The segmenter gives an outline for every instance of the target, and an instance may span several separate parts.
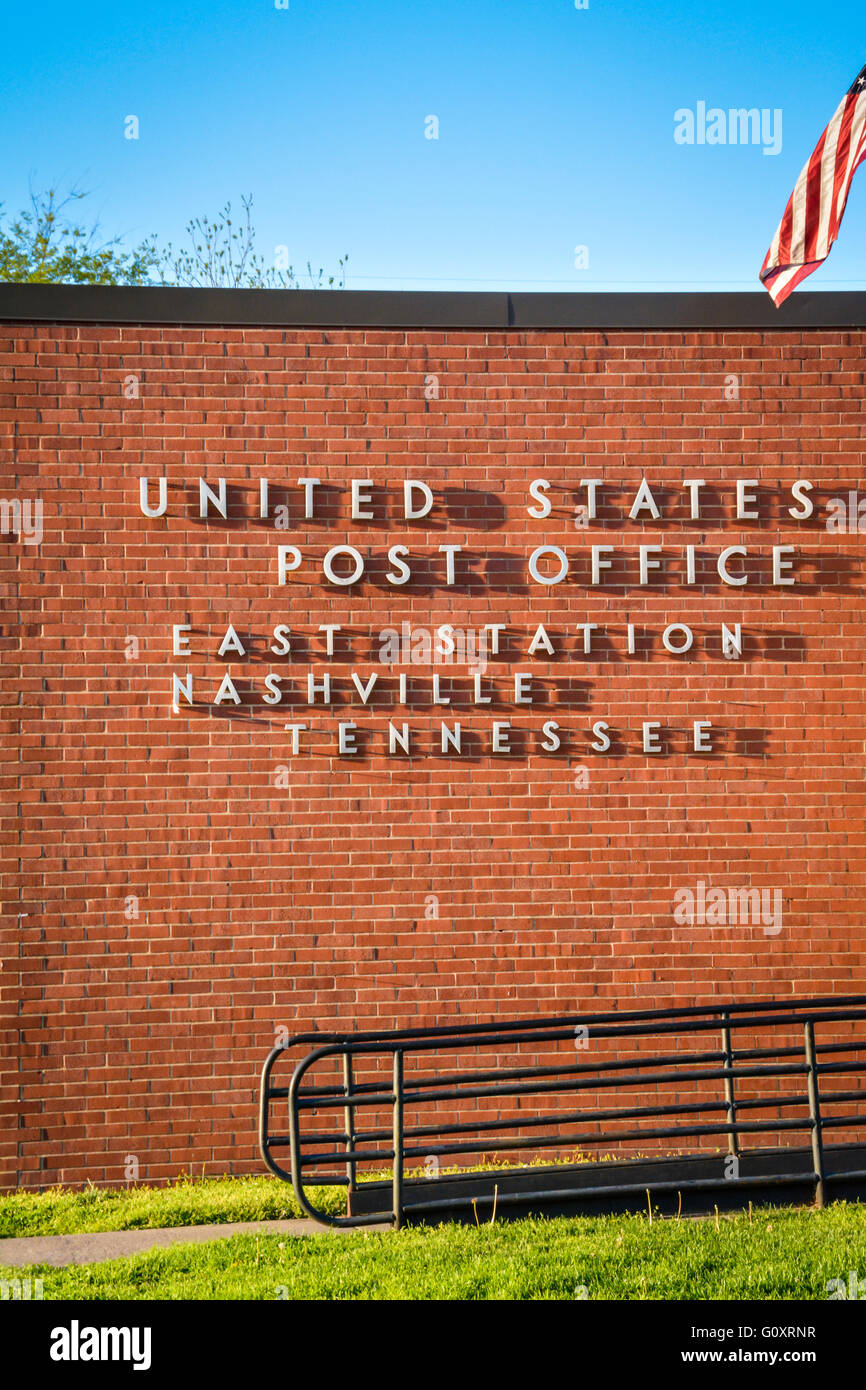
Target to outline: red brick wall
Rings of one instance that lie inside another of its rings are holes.
[[[5,1095],[15,1121],[3,1140],[6,1183],[122,1182],[129,1154],[144,1178],[259,1169],[253,1126],[256,1073],[278,1030],[403,1024],[863,989],[863,644],[860,559],[864,537],[826,529],[828,500],[862,490],[864,332],[702,333],[242,330],[1,324],[4,497],[43,499],[42,545],[0,537],[8,593],[4,638],[5,683],[6,1023]],[[394,709],[373,638],[405,620],[414,626],[506,624],[508,641],[483,678],[495,704],[473,708],[465,668],[435,666],[457,703],[443,712],[428,703],[431,667],[404,668],[418,688],[410,710]],[[674,892],[696,883],[781,890],[782,926],[676,924]],[[371,555],[369,579],[349,590],[321,581],[322,554],[344,541]],[[527,581],[527,556],[537,544],[562,545],[573,562],[569,582],[547,590]],[[430,519],[405,525],[399,511],[405,477],[426,479],[437,496]],[[713,568],[719,551],[738,542],[750,548],[747,588],[726,588]],[[198,478],[229,480],[230,519],[198,520]],[[138,510],[138,479],[169,479],[168,515],[148,520]],[[377,483],[375,523],[348,520],[348,480]],[[605,478],[600,519],[576,528],[582,477]],[[625,519],[641,476],[664,504],[661,522]],[[258,518],[258,477],[291,509],[288,532]],[[760,479],[760,521],[736,521],[735,479]],[[670,567],[643,587],[636,581],[639,544],[669,549]],[[411,549],[416,575],[402,588],[384,581],[389,545]],[[388,716],[412,726],[418,755],[385,757]],[[332,672],[336,706],[306,708],[307,670]],[[696,643],[684,658],[665,654],[660,633],[674,620],[692,625]],[[299,520],[297,478],[323,478],[321,517]],[[796,546],[793,588],[769,583],[771,547]],[[463,759],[435,753],[442,718],[470,730]],[[815,482],[813,518],[791,520],[789,486],[800,477]],[[276,546],[296,542],[306,558],[284,588],[276,585]],[[196,706],[171,713],[171,671],[194,672]],[[552,516],[530,519],[526,486],[536,476],[551,481]],[[589,586],[588,546],[617,547],[604,585]],[[326,659],[317,625],[342,622],[353,647]],[[266,672],[285,674],[293,700],[275,708],[262,702]],[[243,659],[215,655],[230,620],[254,649]],[[744,660],[721,656],[721,621],[743,624]],[[704,516],[690,521],[682,478],[706,479]],[[527,658],[526,644],[542,620],[562,654]],[[337,720],[361,726],[360,754],[336,755]],[[382,677],[366,711],[349,687],[349,671]],[[693,719],[713,721],[714,752],[689,752]],[[439,544],[463,544],[454,587],[445,587]],[[297,634],[291,660],[266,651],[277,622]],[[226,668],[235,675],[243,706],[211,704]],[[513,753],[490,754],[492,720],[511,721]],[[599,719],[616,731],[609,753],[592,752],[586,732]],[[192,658],[171,657],[172,624],[191,624]],[[663,723],[664,754],[642,752],[641,722]],[[513,672],[532,672],[533,706],[513,705]],[[562,724],[562,749],[541,752],[539,729],[550,718]],[[308,747],[291,757],[287,718],[309,723]],[[683,583],[685,545],[697,547],[698,583]],[[588,658],[574,624],[600,624]],[[626,622],[639,629],[636,655],[625,652]]]

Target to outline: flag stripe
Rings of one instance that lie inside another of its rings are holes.
[[[818,194],[819,204],[819,214],[815,222],[814,236],[808,247],[808,259],[825,258],[829,251],[829,234],[838,183],[837,176],[838,162],[842,153],[842,141],[850,137],[850,117],[854,104],[847,98],[835,115],[828,129],[824,143],[825,157],[822,161]]]

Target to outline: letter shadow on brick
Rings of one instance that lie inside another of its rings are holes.
[[[766,728],[744,727],[729,729],[717,726],[711,731],[714,747],[718,744],[719,739],[724,738],[727,742],[729,750],[739,757],[766,760],[772,756],[769,747],[769,732]],[[707,754],[708,758],[713,754]]]
[[[555,706],[560,706],[565,709],[589,709],[592,705],[594,682],[570,677],[556,683],[553,688],[555,698],[550,703]]]
[[[805,660],[807,655],[807,642],[803,633],[780,630],[775,630],[764,633],[760,650],[754,654],[768,660],[797,662]],[[751,654],[747,647],[745,632],[743,636],[744,658]]]
[[[486,589],[496,592],[515,593],[527,593],[529,587],[526,579],[528,555],[494,551],[472,556],[472,560],[478,564],[486,561],[484,576],[475,576],[477,582],[471,586],[473,590]],[[465,559],[465,554],[457,557],[458,561]]]
[[[507,515],[504,503],[496,493],[489,491],[448,488],[442,494],[442,505],[446,514],[445,523],[470,530],[489,531],[501,528],[506,523]]]

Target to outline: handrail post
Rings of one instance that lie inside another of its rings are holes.
[[[344,1110],[346,1134],[346,1148],[348,1154],[355,1149],[354,1106],[350,1103],[345,1106]],[[353,1071],[351,1054],[346,1050],[343,1054],[344,1087],[347,1100],[351,1098],[353,1091]],[[348,1159],[346,1166],[349,1193],[355,1191],[357,1185],[356,1180],[356,1163],[354,1159]]]
[[[393,1184],[393,1224],[395,1229],[400,1229],[402,1225],[403,1205],[403,1051],[398,1047],[394,1052],[393,1067],[393,1090],[394,1094],[393,1113],[393,1147],[394,1151]]]
[[[808,1019],[805,1024],[805,1054],[806,1058],[813,1161],[816,1182],[815,1205],[819,1208],[823,1208],[825,1201],[825,1176],[816,1051],[813,1019]]]
[[[733,1069],[733,1055],[729,1014],[726,1009],[722,1015],[723,1024],[721,1035],[725,1069],[730,1073]],[[725,1096],[728,1119],[728,1123],[731,1127],[736,1125],[736,1108],[733,1076],[728,1074],[725,1078]],[[728,1130],[728,1154],[735,1157],[739,1156],[739,1147],[738,1136],[734,1127]]]

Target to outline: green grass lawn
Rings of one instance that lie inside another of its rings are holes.
[[[417,1299],[421,1300],[554,1299],[828,1299],[828,1280],[847,1277],[852,1269],[866,1275],[866,1206],[839,1204],[822,1211],[769,1208],[718,1220],[650,1220],[645,1216],[527,1220],[511,1223],[407,1229],[400,1232],[330,1234],[309,1237],[241,1236],[196,1246],[186,1245],[95,1265],[64,1268],[33,1267],[25,1273],[42,1279],[45,1299]]]
[[[88,1187],[84,1189],[51,1188],[38,1192],[24,1191],[0,1194],[0,1238],[79,1233],[245,1221],[297,1218],[303,1216],[290,1184],[269,1175],[204,1179],[185,1174],[166,1186],[135,1185],[119,1189]],[[331,1186],[307,1188],[307,1195],[314,1207],[330,1215],[346,1214],[346,1188]],[[390,1179],[390,1170],[365,1172],[361,1180]],[[478,1166],[485,1171],[511,1166],[502,1162],[488,1162]],[[576,1153],[561,1161],[575,1163],[585,1156]],[[441,1174],[465,1170],[442,1168]]]
[[[87,1188],[83,1190],[53,1188],[40,1192],[0,1193],[0,1237],[48,1235],[289,1218],[303,1216],[290,1185],[270,1176],[233,1178],[199,1179],[182,1178],[167,1187],[132,1186],[126,1189]],[[315,1206],[330,1214],[345,1214],[345,1192],[342,1188],[329,1187],[309,1190]]]

